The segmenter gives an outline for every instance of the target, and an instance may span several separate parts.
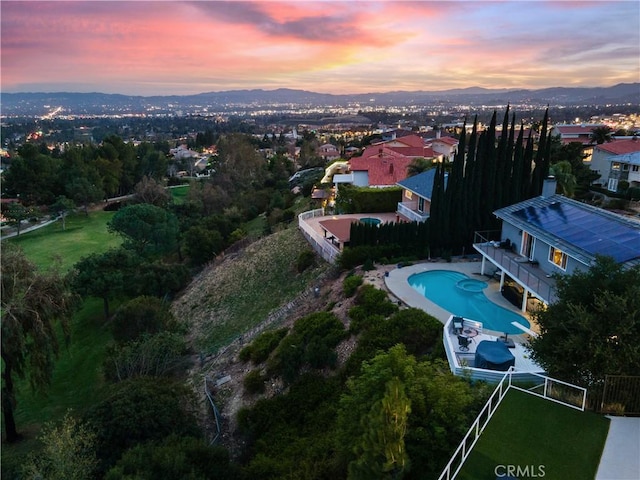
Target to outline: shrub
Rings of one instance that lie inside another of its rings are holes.
[[[362,277],[358,275],[349,275],[344,279],[343,284],[343,292],[346,297],[352,297],[355,293],[360,285],[364,282]]]
[[[307,268],[312,267],[315,263],[315,254],[311,249],[306,249],[299,254],[296,263],[296,268],[298,273],[304,272]]]
[[[132,300],[121,306],[114,316],[111,326],[114,338],[117,342],[122,343],[138,339],[145,333],[154,334],[164,330],[171,330],[177,328],[177,324],[166,303],[157,298],[149,296],[140,296]]]
[[[626,195],[629,199],[634,200],[640,200],[640,187],[629,187],[626,192]]]
[[[386,317],[394,313],[398,310],[398,306],[389,301],[387,293],[371,285],[364,285],[359,290],[354,302],[363,308],[365,314],[367,315],[378,314]]]
[[[265,379],[259,370],[253,370],[247,374],[244,379],[243,384],[246,393],[251,394],[263,393],[265,390]]]
[[[370,271],[374,269],[375,268],[373,260],[371,258],[367,258],[363,265],[363,270],[366,271]]]
[[[114,467],[110,470],[105,478],[111,480],[138,478],[139,479],[147,478],[182,479],[202,479],[215,478],[220,480],[241,478],[238,471],[238,467],[231,463],[228,452],[224,447],[207,445],[202,439],[189,436],[172,435],[159,441],[146,443],[138,445],[126,452]]]
[[[167,332],[162,332],[154,335],[144,335],[140,339],[122,344],[112,345],[108,347],[103,367],[105,378],[112,382],[122,381],[128,378],[146,376],[164,376],[173,373],[180,364],[182,357],[186,352],[186,345],[184,339],[178,334]]]
[[[242,349],[239,354],[239,358],[243,361],[251,360],[254,364],[258,364],[264,362],[278,345],[282,339],[286,336],[288,330],[286,327],[275,331],[268,331],[263,333],[254,340],[253,342]]]
[[[281,341],[270,361],[268,369],[271,373],[282,376],[285,381],[290,383],[294,381],[303,365],[308,365],[312,368],[323,368],[327,366],[331,367],[335,366],[336,358],[334,348],[344,337],[346,333],[343,324],[334,314],[327,312],[317,312],[297,320],[291,333]]]

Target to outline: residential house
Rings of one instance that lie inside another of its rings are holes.
[[[424,222],[430,216],[430,207],[436,170],[437,169],[433,168],[417,175],[412,176],[398,182],[397,185],[403,188],[402,198],[397,207],[398,218],[408,221]],[[445,173],[445,189],[448,177]]]
[[[591,162],[591,169],[600,174],[597,183],[605,187],[610,191],[617,192],[620,181],[627,181],[630,186],[640,186],[640,139],[633,137],[629,139],[620,140],[616,139],[610,142],[595,146]]]
[[[438,137],[431,141],[430,145],[434,155],[436,156],[437,161],[453,162],[454,158],[457,153],[459,142],[456,138],[446,136],[442,137]]]
[[[394,151],[412,159],[417,158],[435,159],[436,155],[430,145],[427,145],[421,136],[416,134],[412,134],[373,144],[372,147],[378,147],[382,145],[386,148]]]
[[[560,140],[563,144],[577,142],[586,145],[592,145],[591,135],[594,128],[607,126],[603,124],[557,124],[552,127],[550,131],[550,135],[555,136],[559,136]]]
[[[522,311],[526,311],[529,304],[541,302],[547,305],[555,300],[555,283],[552,276],[556,273],[569,275],[578,270],[587,270],[599,254],[611,256],[618,262],[631,265],[640,263],[640,223],[608,211],[555,194],[555,179],[545,179],[542,195],[495,211],[495,215],[502,221],[502,228],[497,238],[492,236],[492,232],[476,232],[474,247],[482,256],[482,274],[486,272],[490,263],[500,275],[500,285],[504,295],[506,283],[516,295]]]
[[[334,183],[351,183],[357,186],[384,187],[389,187],[394,186],[401,180],[407,178],[407,167],[411,163],[412,158],[397,152],[383,144],[379,144],[373,146],[367,147],[361,156],[350,158],[349,163],[350,174],[344,175],[334,175]]]
[[[318,149],[318,155],[325,161],[329,162],[340,158],[340,153],[336,146],[329,143],[321,145]]]
[[[594,128],[607,126],[603,124],[559,124],[553,126],[550,131],[550,135],[560,137],[560,141],[564,144],[577,142],[583,145],[584,163],[590,163],[593,152],[593,143],[591,135]]]

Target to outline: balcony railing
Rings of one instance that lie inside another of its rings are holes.
[[[429,214],[413,210],[404,204],[399,202],[397,206],[397,212],[407,218],[411,221],[422,222],[426,221],[427,218],[429,218]]]
[[[502,248],[500,242],[495,240],[495,232],[476,232],[473,247],[484,256],[488,258],[496,265],[509,274],[509,276],[547,303],[552,303],[555,299],[555,281],[549,277],[537,266],[531,263],[523,263],[521,256],[508,249]]]

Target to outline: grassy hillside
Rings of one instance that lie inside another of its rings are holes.
[[[310,286],[328,267],[323,261],[321,266],[309,269],[300,274],[296,271],[296,262],[300,253],[311,248],[296,227],[291,227],[257,241],[240,254],[231,256],[219,264],[208,268],[195,278],[184,294],[174,302],[173,311],[176,317],[188,323],[193,345],[202,352],[209,353],[228,343],[247,330],[265,319],[270,312],[285,304]]]

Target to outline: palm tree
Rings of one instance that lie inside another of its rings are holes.
[[[411,163],[407,167],[407,173],[408,177],[417,175],[426,171],[434,167],[433,161],[420,157],[413,159]]]
[[[605,125],[605,126],[594,127],[591,132],[590,136],[590,140],[598,145],[602,144],[606,142],[610,142],[614,139],[612,137],[613,131],[610,127]]]
[[[551,166],[549,170],[549,174],[555,177],[557,183],[557,187],[564,196],[569,197],[573,197],[577,184],[576,178],[572,171],[572,167],[570,161],[563,160]]]

